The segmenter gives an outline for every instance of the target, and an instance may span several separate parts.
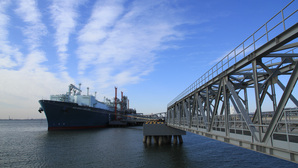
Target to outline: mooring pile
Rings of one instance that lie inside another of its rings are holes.
[[[167,126],[165,122],[151,121],[147,121],[143,126],[143,136],[144,134],[143,142],[147,144],[148,145],[150,145],[153,139],[154,144],[162,145],[163,144],[171,144],[173,138],[173,144],[182,144],[183,142],[182,136],[180,135],[186,135],[186,132],[181,130],[180,130]],[[179,139],[179,143],[178,141]]]

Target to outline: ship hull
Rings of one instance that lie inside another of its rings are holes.
[[[106,110],[102,109],[82,106],[80,106],[75,103],[61,102],[57,101],[45,100],[40,100],[39,102],[46,116],[48,124],[48,130],[56,130],[79,129],[83,129],[100,128],[107,127],[109,122],[110,116],[111,111]]]

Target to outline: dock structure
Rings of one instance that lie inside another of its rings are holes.
[[[147,121],[143,126],[143,133],[144,137],[143,142],[144,143],[148,145],[151,145],[151,140],[153,139],[154,144],[162,145],[165,144],[171,144],[172,142],[172,137],[173,139],[173,144],[182,144],[183,142],[182,135],[186,135],[186,132],[181,130],[177,129],[167,126],[165,122],[159,121]]]
[[[148,121],[156,121],[160,120],[164,121],[166,117],[167,113],[168,112],[158,112],[160,113],[155,113],[144,115],[142,113],[130,114],[118,114],[116,115],[121,116],[116,120],[112,120],[109,122],[109,126],[113,127],[117,127],[134,126],[140,126],[144,123]]]
[[[191,132],[231,144],[298,163],[298,102],[296,98],[297,92],[296,84],[298,77],[298,9],[298,2],[292,1],[284,8],[262,26],[202,76],[169,103],[167,109],[167,126],[174,128]]]

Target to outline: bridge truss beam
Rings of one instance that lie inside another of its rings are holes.
[[[298,162],[298,101],[293,93],[298,77],[298,43],[296,42],[298,38],[298,22],[252,52],[248,55],[241,59],[236,61],[236,56],[230,59],[228,56],[228,62],[235,58],[235,63],[216,75],[202,84],[198,87],[191,86],[177,97],[180,99],[175,99],[169,103],[167,111],[167,122],[169,126],[191,132],[225,142],[249,149],[295,162]],[[270,103],[272,112],[264,112]],[[292,104],[292,108],[286,108],[287,103]],[[255,108],[252,113],[248,112],[251,107]]]

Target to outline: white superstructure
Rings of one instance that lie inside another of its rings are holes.
[[[95,96],[91,95],[89,95],[89,88],[87,88],[87,95],[81,95],[82,91],[81,91],[80,87],[78,88],[72,84],[70,84],[69,87],[69,91],[65,94],[56,95],[52,95],[50,96],[50,100],[56,101],[67,102],[76,103],[81,106],[86,106],[90,107],[99,108],[107,110],[113,110],[114,106],[113,108],[112,104],[108,104],[103,102],[98,101]],[[81,85],[82,84],[78,85],[81,86]]]

